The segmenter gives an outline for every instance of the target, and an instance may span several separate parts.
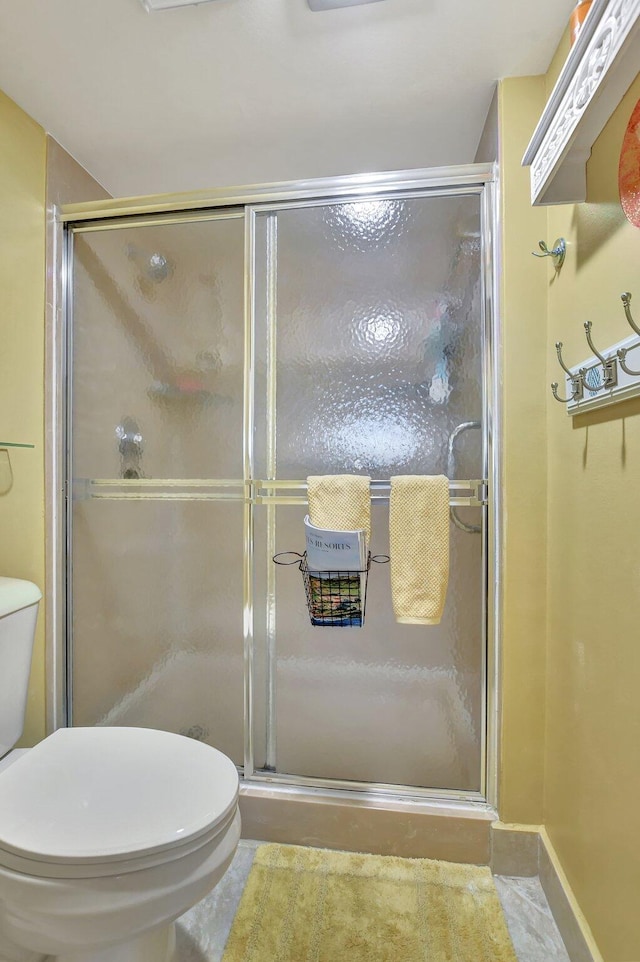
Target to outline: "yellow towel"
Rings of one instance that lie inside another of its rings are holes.
[[[330,475],[328,476],[311,476],[307,477],[309,512],[309,519],[314,526],[331,530],[366,530],[368,544],[370,540],[370,480],[369,476],[349,475]]]
[[[407,476],[391,477],[390,510],[390,558],[392,597],[396,621],[400,623],[434,625],[440,622],[445,601],[449,570],[449,482],[445,476]]]

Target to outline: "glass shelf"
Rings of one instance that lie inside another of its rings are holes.
[[[20,443],[12,442],[0,441],[0,448],[5,448],[9,447],[14,448],[28,448],[32,449],[35,448],[35,444]]]

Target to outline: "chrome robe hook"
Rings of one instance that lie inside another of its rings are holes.
[[[562,355],[563,342],[558,341],[555,345],[558,360],[560,365],[567,375],[571,378],[577,377],[572,373],[563,360]]]
[[[630,292],[621,293],[621,298],[626,318],[633,331],[640,335],[640,329],[636,324],[633,319],[630,308],[631,294]],[[640,375],[640,371],[635,371],[629,368],[626,364],[626,356],[628,352],[629,348],[619,348],[617,354],[621,369],[628,375],[636,377]]]
[[[591,335],[592,321],[584,322],[585,335],[589,346],[603,368],[603,380],[601,385],[593,385],[588,382],[587,377],[590,369],[585,368],[581,368],[579,373],[586,389],[591,392],[598,392],[605,389],[614,387],[618,384],[617,367],[617,362],[616,358],[606,358],[599,352],[593,343]]]
[[[540,257],[552,257],[554,269],[558,271],[562,268],[566,254],[566,242],[564,238],[558,238],[554,243],[553,249],[549,249],[544,241],[539,241],[538,245],[542,253],[532,252],[533,256]]]
[[[551,385],[551,389],[554,397],[559,403],[567,404],[573,401],[581,400],[583,396],[583,391],[582,382],[576,379],[576,381],[571,381],[572,393],[568,398],[561,398],[558,393],[558,382],[553,382]]]
[[[562,352],[563,342],[556,342],[555,346],[558,360],[561,367],[570,379],[571,395],[567,398],[561,398],[558,393],[558,382],[552,382],[551,387],[553,395],[558,402],[566,404],[572,401],[578,401],[582,399],[584,394],[583,381],[581,374],[576,375],[572,373],[565,363],[562,357]]]
[[[640,371],[635,371],[629,368],[626,364],[626,356],[628,352],[628,348],[621,348],[617,350],[617,355],[619,363],[621,368],[627,375],[636,377],[640,375]]]
[[[634,321],[631,314],[630,307],[630,302],[632,296],[630,292],[621,293],[621,298],[626,318],[629,324],[636,334],[640,335],[640,329]]]

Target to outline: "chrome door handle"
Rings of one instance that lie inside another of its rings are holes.
[[[455,480],[456,471],[455,466],[454,446],[457,438],[467,430],[478,429],[482,428],[481,421],[471,421],[463,422],[456,427],[450,434],[448,444],[447,475],[450,480]],[[482,529],[481,525],[468,524],[458,516],[456,507],[450,507],[450,516],[451,520],[459,529],[468,533],[479,533]]]

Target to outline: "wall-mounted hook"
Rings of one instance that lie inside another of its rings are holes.
[[[562,268],[566,253],[566,242],[564,238],[558,238],[554,243],[553,249],[549,249],[544,241],[539,241],[539,247],[542,253],[532,252],[533,256],[540,257],[552,257],[554,268],[557,272]]]
[[[572,380],[571,383],[572,394],[567,398],[561,398],[558,394],[558,382],[552,382],[551,387],[552,393],[556,400],[563,404],[567,404],[572,401],[577,401],[582,399],[583,395],[583,390],[582,381],[578,379]]]
[[[616,358],[606,358],[596,349],[591,336],[592,323],[589,321],[584,322],[585,335],[589,346],[599,361],[603,368],[603,384],[594,386],[588,382],[587,377],[590,369],[586,368],[581,368],[579,373],[584,383],[586,389],[592,392],[597,392],[604,389],[615,387],[618,383],[617,366],[617,362]]]
[[[562,358],[562,354],[563,342],[556,342],[555,346],[558,360],[560,365],[565,372],[570,378],[574,378],[575,376],[566,365]]]
[[[630,292],[621,293],[621,298],[626,318],[633,331],[640,335],[640,329],[635,322],[631,314],[630,303],[632,296]],[[625,361],[629,348],[621,348],[617,350],[620,367],[628,376],[640,377],[640,371],[634,371],[627,366]]]
[[[621,369],[630,376],[640,377],[640,371],[635,371],[631,369],[627,366],[625,361],[628,350],[627,348],[621,348],[617,350],[617,355]]]
[[[626,319],[634,334],[607,347],[602,354],[593,343],[591,321],[584,322],[584,333],[592,355],[570,369],[565,363],[562,356],[562,342],[555,343],[558,361],[567,378],[568,397],[561,397],[558,393],[558,383],[552,383],[551,388],[555,399],[566,406],[567,413],[572,416],[632,398],[640,398],[640,371],[627,366],[626,360],[629,353],[637,349],[640,357],[640,324],[634,321],[630,310],[631,292],[625,292],[620,295]]]
[[[626,318],[629,324],[636,333],[640,336],[640,329],[634,321],[631,314],[630,307],[630,302],[632,296],[630,292],[621,293],[621,298]]]
[[[558,360],[560,365],[570,379],[571,394],[568,398],[564,399],[557,394],[558,385],[557,381],[551,384],[552,393],[557,401],[567,404],[571,401],[577,401],[582,399],[584,393],[583,380],[580,374],[574,375],[566,365],[562,357],[562,352],[563,342],[556,342],[555,346]]]

